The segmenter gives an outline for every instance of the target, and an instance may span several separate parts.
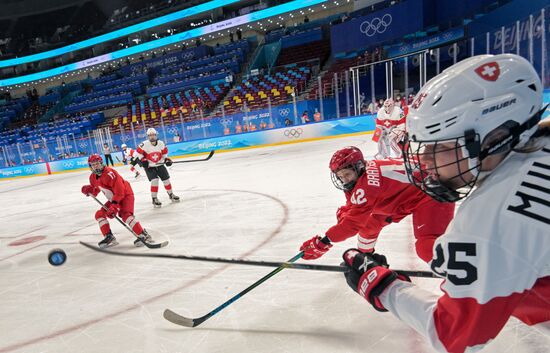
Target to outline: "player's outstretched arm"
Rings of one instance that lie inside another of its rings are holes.
[[[467,348],[472,347],[479,350],[492,339],[496,337],[510,317],[514,309],[523,298],[521,294],[496,298],[486,303],[479,303],[475,298],[451,298],[448,294],[438,297],[433,293],[426,291],[411,283],[398,282],[389,286],[379,297],[380,301],[384,307],[425,337],[433,348],[441,352],[465,352]]]

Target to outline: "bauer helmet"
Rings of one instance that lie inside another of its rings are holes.
[[[515,147],[522,147],[536,131],[542,114],[542,83],[537,73],[527,60],[514,54],[503,54],[499,55],[479,55],[464,60],[450,67],[429,81],[416,96],[410,107],[406,122],[408,134],[405,141],[404,156],[405,165],[410,181],[428,195],[439,201],[454,202],[467,196],[475,185],[480,174],[483,161],[488,156],[509,152]],[[439,180],[441,169],[451,167],[456,171],[456,175]],[[452,158],[443,163],[439,153],[451,154]],[[436,156],[440,157],[438,166]]]

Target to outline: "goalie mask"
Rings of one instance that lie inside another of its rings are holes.
[[[535,70],[524,58],[511,54],[481,55],[469,58],[450,67],[428,82],[417,95],[411,105],[407,119],[407,136],[405,140],[404,156],[405,166],[410,181],[424,192],[436,200],[444,202],[454,202],[467,196],[476,184],[481,171],[484,159],[489,156],[509,152],[514,148],[523,146],[535,132],[543,111],[542,107],[542,84]]]

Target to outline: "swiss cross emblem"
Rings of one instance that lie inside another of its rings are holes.
[[[482,78],[488,81],[496,81],[498,78],[500,74],[500,68],[497,62],[489,62],[475,69],[475,72]]]
[[[385,122],[384,120],[384,124],[388,129],[390,127],[391,123],[390,121],[386,120]]]

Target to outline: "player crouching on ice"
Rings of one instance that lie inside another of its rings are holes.
[[[343,254],[348,270],[346,277],[348,284],[379,311],[389,311],[423,335],[437,351],[459,353],[479,350],[498,335],[512,315],[528,325],[550,328],[550,173],[550,127],[537,126],[545,109],[542,107],[543,87],[536,71],[526,59],[512,54],[474,56],[455,64],[428,82],[418,94],[409,111],[404,156],[408,177],[419,189],[436,200],[452,202],[465,198],[448,230],[435,241],[431,270],[444,279],[441,288],[444,294],[440,296],[401,279],[396,273],[378,263],[374,257],[352,249]]]
[[[157,132],[154,128],[149,128],[147,131],[147,137],[149,138],[138,146],[135,156],[142,161],[142,165],[151,184],[151,188],[152,202],[155,207],[161,207],[162,203],[158,200],[157,196],[159,187],[159,178],[163,181],[164,187],[168,194],[171,201],[174,202],[179,202],[180,198],[173,193],[169,173],[166,166],[172,166],[172,160],[167,157],[168,150],[163,141],[158,139]]]
[[[134,149],[130,148],[125,144],[122,144],[121,146],[123,153],[124,158],[123,162],[125,162],[129,160],[131,166],[130,170],[135,173],[135,178],[138,178],[140,175],[139,171],[135,169],[136,164],[140,166],[141,167],[143,167],[141,162],[139,158],[136,157],[136,152]]]
[[[398,158],[402,158],[402,148],[400,144],[405,132],[405,127],[406,117],[404,112],[400,107],[396,106],[392,98],[389,98],[384,101],[383,107],[378,110],[376,121],[375,119],[376,128],[372,138],[373,141],[377,143],[378,149],[375,159]]]
[[[129,183],[114,169],[104,165],[101,156],[97,154],[93,154],[88,159],[88,164],[92,172],[89,178],[90,184],[82,187],[81,192],[87,196],[93,195],[95,198],[101,190],[109,201],[104,204],[107,209],[102,208],[96,212],[95,217],[99,224],[104,239],[97,244],[101,248],[105,248],[117,245],[118,243],[111,231],[107,218],[113,218],[118,215],[125,223],[129,225],[138,237],[134,242],[134,246],[142,246],[144,242],[152,242],[151,237],[135,218],[133,214],[134,210],[134,196],[133,191]]]
[[[336,215],[338,223],[327,230],[324,237],[316,236],[302,244],[300,250],[304,252],[303,258],[307,260],[319,258],[332,247],[331,242],[340,242],[358,234],[358,248],[363,252],[373,252],[379,234],[386,225],[398,222],[412,213],[414,230],[416,252],[420,258],[426,262],[431,260],[433,243],[445,230],[454,215],[454,204],[438,202],[423,193],[408,181],[402,160],[365,160],[361,151],[355,147],[347,147],[335,152],[329,164],[334,185],[345,192],[346,205],[339,208]]]

